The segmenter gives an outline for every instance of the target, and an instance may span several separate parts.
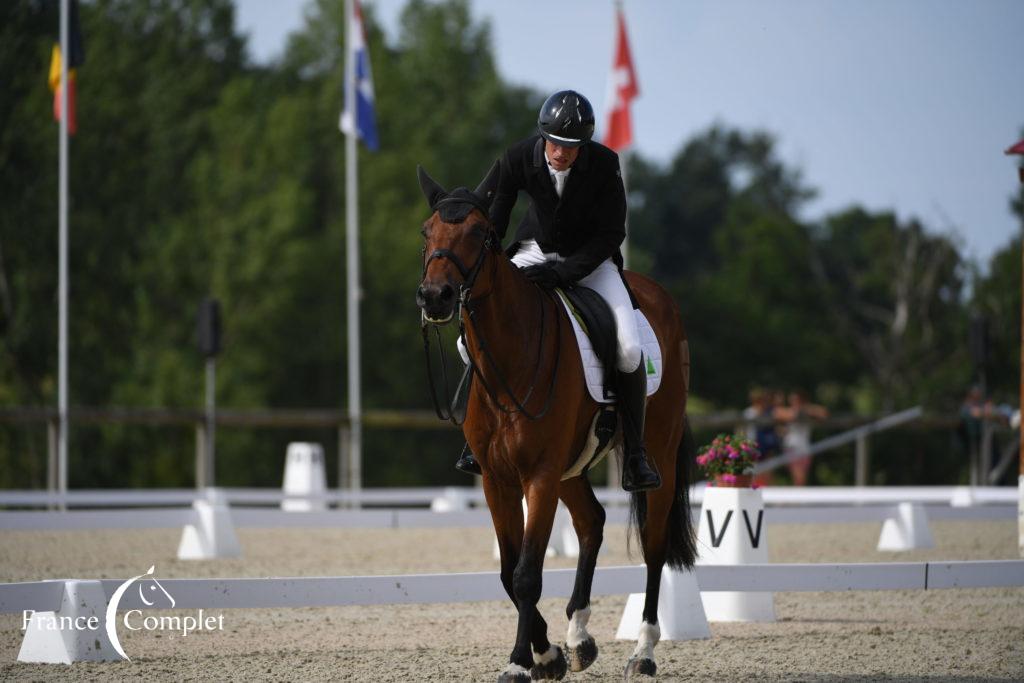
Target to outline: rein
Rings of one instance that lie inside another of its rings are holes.
[[[479,342],[478,346],[491,370],[497,378],[500,390],[511,400],[513,407],[504,406],[499,395],[486,379],[483,372],[469,353],[470,370],[479,378],[491,400],[505,414],[520,413],[530,420],[537,420],[547,414],[551,406],[560,362],[561,340],[561,322],[558,312],[554,311],[556,327],[556,353],[546,399],[542,410],[534,415],[525,406],[533,394],[544,359],[543,352],[546,333],[546,316],[544,306],[544,293],[537,287],[540,328],[535,365],[529,388],[521,400],[516,397],[507,379],[501,372],[480,329],[474,325],[474,317],[478,310],[473,305],[489,296],[490,292],[472,300],[472,289],[481,270],[487,253],[498,248],[500,244],[493,228],[489,228],[488,234],[472,267],[467,268],[451,249],[435,249],[424,262],[423,278],[430,263],[436,259],[448,259],[458,269],[464,280],[459,289],[459,296],[453,316],[459,317],[459,336],[469,351],[466,333],[467,324],[472,327]],[[462,425],[455,416],[453,405],[454,399],[448,400],[446,395],[446,408],[439,402],[431,359],[429,333],[428,328],[432,326],[440,351],[442,382],[446,392],[448,384],[447,355],[441,343],[439,325],[428,320],[425,313],[421,312],[421,329],[427,366],[431,397],[437,417],[458,426]],[[467,320],[463,320],[462,311],[468,312]]]

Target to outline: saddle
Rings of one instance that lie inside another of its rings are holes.
[[[616,376],[617,338],[615,322],[610,306],[597,292],[587,287],[578,285],[574,287],[556,290],[566,304],[567,310],[589,339],[591,347],[602,367],[602,394],[605,399],[611,398]]]
[[[562,481],[582,474],[597,465],[608,453],[621,448],[621,434],[618,414],[615,408],[615,394],[618,341],[614,316],[606,301],[595,290],[577,285],[571,288],[555,290],[570,317],[579,347],[587,384],[592,398],[601,405],[594,418],[583,450],[562,477]],[[648,376],[648,397],[659,388],[662,371],[662,358],[659,342],[644,314],[637,307],[635,313],[644,353]]]

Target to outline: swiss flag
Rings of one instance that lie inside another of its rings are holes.
[[[638,96],[639,90],[628,40],[623,12],[617,9],[617,41],[612,70],[609,78],[607,98],[608,114],[604,143],[608,147],[616,151],[621,151],[630,145],[633,140],[630,109],[631,101]]]

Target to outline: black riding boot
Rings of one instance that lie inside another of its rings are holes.
[[[647,386],[646,364],[642,355],[639,367],[632,373],[618,372],[618,406],[621,413],[624,442],[624,455],[622,477],[622,488],[629,492],[657,489],[661,486],[661,477],[648,463],[643,441]]]
[[[464,420],[472,378],[472,366],[467,366],[463,376],[456,390],[451,409],[453,415],[459,420]],[[482,475],[482,471],[467,442],[454,467],[458,470],[470,474]]]

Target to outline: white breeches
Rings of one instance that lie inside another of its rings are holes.
[[[634,311],[631,300],[615,263],[609,258],[600,264],[592,273],[580,280],[579,284],[595,290],[609,305],[615,319],[618,343],[617,364],[619,371],[632,372],[638,368],[641,361],[642,349]],[[528,240],[521,243],[518,251],[512,259],[513,263],[520,268],[545,263],[565,261],[556,253],[544,253],[535,240]]]

